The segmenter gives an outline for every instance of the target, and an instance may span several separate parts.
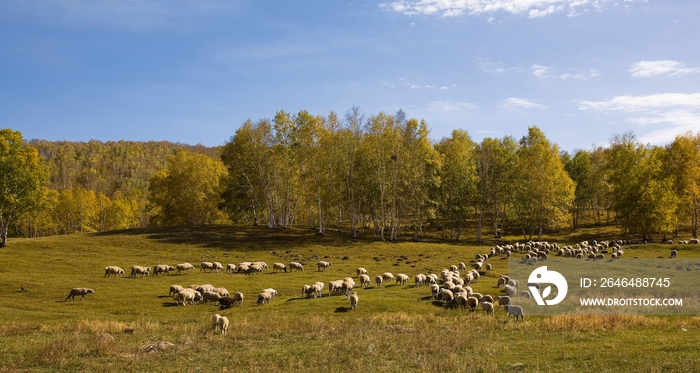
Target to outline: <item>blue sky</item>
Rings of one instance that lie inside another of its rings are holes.
[[[49,0],[0,0],[0,126],[21,131],[26,139],[71,140],[163,140],[212,146],[224,144],[246,119],[272,118],[278,110],[326,115],[332,110],[341,116],[355,105],[367,116],[402,109],[411,117],[427,120],[434,140],[447,136],[456,128],[466,129],[476,142],[486,137],[524,136],[528,126],[536,125],[564,150],[588,149],[595,144],[606,145],[612,135],[632,130],[643,143],[665,144],[684,131],[700,132],[700,3],[684,0],[459,0],[304,1]]]

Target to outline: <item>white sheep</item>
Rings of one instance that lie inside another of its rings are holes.
[[[209,270],[210,273],[213,273],[214,269],[214,265],[213,262],[201,262],[200,267],[200,272]]]
[[[232,298],[234,304],[240,306],[243,304],[244,300],[244,294],[240,292],[235,292],[237,293],[234,293]]]
[[[332,263],[327,261],[321,261],[317,262],[318,271],[323,271],[325,270],[332,265]]]
[[[174,270],[174,267],[164,264],[158,264],[160,265],[155,265],[153,269],[153,273],[156,277],[159,273],[164,273],[169,276],[169,272]]]
[[[279,271],[284,271],[286,274],[287,270],[285,264],[281,263],[273,263],[273,273]]]
[[[329,296],[335,294],[339,294],[342,290],[344,280],[336,280],[334,281],[329,281]]]
[[[416,274],[414,277],[415,285],[416,287],[420,287],[422,285],[426,284],[427,280],[427,277],[423,274]]]
[[[462,308],[463,312],[464,311],[466,306],[467,306],[467,297],[463,294],[461,293],[454,297],[454,299],[448,305],[449,308],[455,308],[457,307]]]
[[[508,313],[508,318],[509,320],[511,316],[514,316],[516,322],[518,321],[518,317],[520,317],[523,322],[524,320],[524,313],[522,307],[518,305],[508,305],[507,307],[506,305],[506,310]]]
[[[218,262],[212,262],[213,268],[213,270],[217,272],[225,270],[224,269],[222,263]]]
[[[136,266],[132,266],[131,270],[131,274],[130,277],[135,277],[140,274],[142,277],[150,275],[151,269],[151,267]]]
[[[301,263],[295,262],[290,262],[289,264],[290,272],[293,270],[295,270],[303,272],[304,270],[303,266]]]
[[[492,314],[490,315],[495,315],[493,303],[489,302],[481,302],[482,309],[486,312],[487,315]]]
[[[271,294],[270,293],[262,292],[258,294],[257,304],[260,305],[262,305],[270,302],[272,299],[273,298]]]
[[[80,300],[84,300],[86,294],[90,294],[94,293],[94,290],[89,288],[85,288],[79,287],[81,288],[72,288],[69,293],[67,297],[64,301],[64,302],[68,300],[69,299],[75,300],[75,296],[81,296]]]
[[[219,315],[220,314],[215,314],[212,318],[212,326],[215,334],[217,330],[221,330],[221,335],[226,334],[226,332],[229,326],[229,321],[227,317]]]
[[[191,269],[195,269],[195,268],[192,264],[188,263],[181,263],[176,266],[177,271],[176,274],[181,274],[182,271],[185,271],[186,274],[189,274],[189,270]]]
[[[499,296],[494,300],[499,303],[499,305],[505,306],[510,305],[511,299],[509,296]]]
[[[478,307],[479,303],[478,298],[474,297],[475,296],[471,296],[467,298],[467,305],[469,306],[470,310],[471,311],[475,311],[476,307]]]
[[[506,295],[507,295],[512,298],[513,298],[516,296],[517,292],[517,288],[514,288],[516,287],[510,285],[506,285],[505,287]]]
[[[439,285],[435,284],[431,284],[430,287],[433,300],[436,300],[439,294],[440,290],[440,289]]]
[[[357,304],[359,300],[359,297],[357,292],[353,292],[353,294],[349,296],[350,300],[351,308],[353,311],[356,310]]]
[[[341,288],[342,292],[343,293],[348,297],[350,292],[354,289],[355,283],[355,281],[350,277],[346,277],[343,281]]]
[[[440,297],[443,302],[443,303],[447,303],[451,302],[454,298],[454,293],[453,295],[452,291],[446,289],[442,289],[440,293]]]
[[[370,286],[370,277],[366,274],[362,274],[359,276],[359,280],[362,288],[365,288],[365,286]]]
[[[671,258],[676,258],[677,256],[677,250],[672,250],[671,253]]]
[[[357,267],[356,273],[357,271],[357,276],[359,279],[360,275],[368,275],[368,271],[364,268],[360,268],[362,267],[358,268]]]
[[[229,263],[228,265],[227,263],[226,272],[227,274],[231,274],[235,272],[236,271],[236,267],[235,264]]]
[[[206,291],[202,293],[202,295],[203,303],[207,303],[209,301],[217,302],[217,304],[222,297],[219,293],[218,293],[211,291]]]
[[[409,276],[405,274],[401,273],[396,275],[396,284],[399,285],[404,285],[408,282],[409,278]]]
[[[182,286],[178,285],[171,285],[170,288],[169,296],[174,295],[178,293],[184,289]]]
[[[229,291],[225,288],[222,287],[216,288],[212,291],[217,293],[222,297],[226,297],[230,296],[230,295]]]
[[[393,274],[389,272],[386,272],[382,274],[382,276],[383,280],[388,282],[389,281],[393,281],[394,279],[394,278]]]
[[[103,277],[108,277],[113,274],[115,278],[118,274],[121,278],[125,274],[124,270],[117,266],[107,266],[105,269],[105,276]]]
[[[197,290],[197,291],[203,294],[206,291],[211,291],[213,292],[215,288],[213,285],[209,284],[204,284],[206,285],[201,285],[195,289]]]
[[[193,289],[187,288],[175,294],[176,303],[185,306],[188,304],[186,303],[194,304],[195,300],[201,297],[201,293],[200,293]]]
[[[381,285],[383,281],[383,279],[382,275],[379,275],[375,276],[375,283],[377,284],[377,288],[381,288]]]

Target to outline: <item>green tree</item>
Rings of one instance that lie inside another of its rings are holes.
[[[664,168],[669,176],[673,179],[675,192],[679,202],[679,208],[678,210],[681,215],[690,217],[693,237],[697,238],[700,213],[700,134],[694,135],[690,132],[676,137],[672,143],[667,146],[667,157]]]
[[[451,136],[442,140],[436,147],[441,156],[440,183],[438,195],[439,206],[438,210],[442,219],[450,230],[450,239],[454,238],[458,241],[469,217],[472,204],[476,196],[477,186],[477,156],[476,145],[465,130],[453,130]]]
[[[542,131],[534,126],[528,129],[528,135],[521,140],[517,154],[516,169],[518,173],[518,179],[516,191],[515,207],[526,239],[531,239],[536,229],[540,240],[544,229],[548,227],[559,227],[565,225],[566,217],[574,197],[574,183],[564,169],[558,146],[549,142]]]
[[[218,207],[221,201],[221,180],[227,173],[220,161],[216,161],[204,155],[182,150],[168,157],[166,163],[166,168],[156,173],[150,180],[149,193],[149,201],[154,210],[154,220],[160,225],[201,225],[219,223],[225,219]]]
[[[45,198],[46,186],[48,184],[49,170],[40,158],[36,149],[25,143],[20,132],[9,129],[1,129],[0,134],[0,247],[6,247],[8,230],[12,223],[25,213],[40,205]]]
[[[572,224],[573,228],[578,228],[580,217],[593,203],[595,192],[593,181],[593,168],[589,153],[583,150],[578,150],[572,158],[566,153],[564,157],[565,169],[576,185],[575,190],[574,198],[571,210],[572,218]]]

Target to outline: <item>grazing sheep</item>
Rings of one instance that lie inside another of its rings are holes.
[[[174,270],[174,267],[164,264],[160,264],[153,267],[153,273],[156,277],[159,273],[164,273],[169,276],[169,272]]]
[[[360,275],[368,275],[368,271],[364,268],[357,268],[357,276],[359,279]]]
[[[510,279],[508,276],[500,275],[497,281],[497,287],[501,287],[507,285],[507,284]]]
[[[479,304],[479,302],[478,298],[471,296],[467,298],[467,305],[469,306],[470,310],[471,311],[475,311]]]
[[[329,281],[329,295],[340,294],[342,290],[344,280],[335,280],[333,281]]]
[[[273,263],[273,273],[279,271],[284,271],[286,274],[287,270],[286,266],[282,263]]]
[[[236,267],[235,264],[233,264],[229,263],[228,265],[227,263],[226,272],[227,274],[231,274],[235,272],[236,271]]]
[[[304,270],[303,266],[301,263],[295,262],[290,262],[289,264],[290,272],[294,270],[300,271],[303,272]]]
[[[493,303],[494,301],[493,297],[490,295],[484,295],[478,299],[480,303],[486,302]]]
[[[170,288],[169,296],[174,295],[178,293],[184,289],[182,286],[178,285],[171,285]]]
[[[440,297],[443,302],[443,303],[447,303],[451,302],[454,298],[454,293],[453,295],[452,291],[446,289],[442,289],[440,293]]]
[[[89,288],[84,288],[80,287],[82,288],[72,288],[69,293],[67,297],[64,301],[64,302],[68,300],[69,299],[75,300],[75,296],[81,296],[80,300],[84,300],[86,294],[89,294],[94,293],[94,290]]]
[[[531,295],[529,291],[525,290],[523,291],[521,291],[520,295],[525,298],[530,299],[531,297]]]
[[[214,264],[211,262],[201,262],[200,267],[200,272],[209,270],[210,273],[213,273],[214,269]]]
[[[356,310],[357,304],[359,300],[359,297],[357,292],[353,292],[353,294],[349,296],[350,300],[351,308],[353,311]]]
[[[505,286],[506,295],[512,298],[513,298],[516,296],[517,290],[514,286],[508,285]]]
[[[189,274],[189,270],[191,269],[195,269],[195,268],[192,264],[188,263],[181,263],[176,266],[177,270],[176,274],[181,274],[182,271],[185,271],[186,274]]]
[[[229,320],[224,316],[218,315],[220,314],[215,314],[212,318],[212,326],[215,334],[217,330],[221,330],[221,335],[225,334],[229,326]]]
[[[240,306],[243,304],[244,300],[244,294],[240,292],[237,292],[233,294],[233,304],[239,306]]]
[[[310,285],[305,284],[302,288],[301,295],[302,298],[306,297],[308,298],[311,294],[311,290],[312,286]]]
[[[142,277],[150,275],[151,269],[151,267],[136,266],[132,266],[131,271],[130,277],[135,277],[140,274]]]
[[[394,279],[394,278],[393,274],[389,272],[386,272],[381,275],[384,281],[393,281]]]
[[[508,318],[509,320],[511,316],[514,316],[516,322],[518,321],[518,317],[520,317],[522,322],[523,320],[524,322],[524,313],[522,307],[518,305],[508,305],[510,306],[506,306],[506,310],[508,313]]]
[[[318,281],[314,283],[313,282],[312,286],[318,286],[320,290],[319,292],[319,296],[321,296],[321,294],[320,294],[325,286],[325,283],[320,281]]]
[[[481,304],[482,308],[486,313],[487,315],[492,314],[490,315],[495,315],[493,303],[489,302],[482,302]]]
[[[217,293],[223,297],[230,296],[230,294],[228,290],[226,288],[220,287],[221,288],[216,288],[212,291]]]
[[[467,269],[467,267],[465,263],[464,262],[460,262],[458,268],[461,271],[466,271]]]
[[[223,271],[224,268],[223,267],[222,263],[218,262],[213,262],[213,269],[217,274],[219,271]]]
[[[365,288],[365,286],[370,286],[370,277],[366,274],[362,274],[359,276],[359,280],[362,288]]]
[[[671,258],[676,258],[677,256],[677,250],[672,250],[671,253]]]
[[[259,306],[268,303],[272,300],[272,296],[270,293],[263,292],[259,294],[258,293],[257,305]]]
[[[405,274],[401,273],[396,275],[396,284],[399,285],[404,285],[408,282],[409,278],[409,276]]]
[[[354,280],[350,277],[346,277],[343,281],[341,289],[344,294],[348,297],[350,292],[354,289],[355,284]]]
[[[121,278],[125,274],[124,270],[117,266],[107,266],[105,269],[105,273],[104,277],[108,277],[113,274],[115,278],[118,274]]]
[[[414,276],[415,285],[416,287],[420,287],[422,285],[426,284],[427,280],[427,278],[425,275],[421,274],[418,274]]]
[[[465,295],[461,293],[459,295],[455,296],[453,300],[446,306],[449,308],[454,308],[458,307],[462,308],[463,312],[466,308],[467,304],[467,299]]]
[[[379,275],[375,276],[375,283],[377,284],[377,288],[381,288],[381,285],[383,281],[383,279],[382,275]]]
[[[188,288],[182,290],[175,294],[176,303],[185,306],[188,304],[186,303],[194,304],[195,300],[201,297],[201,293],[200,293],[193,289]]]
[[[492,265],[490,263],[486,263],[484,268],[486,273],[490,273],[492,269]]]
[[[196,290],[201,293],[203,294],[206,291],[211,291],[213,292],[215,288],[213,285],[209,284],[204,284],[206,285],[200,285]]]
[[[321,261],[317,262],[318,271],[323,271],[325,270],[332,265],[332,263],[327,261]]]
[[[436,300],[438,296],[440,291],[440,287],[436,284],[431,284],[430,287],[433,300]]]
[[[511,298],[508,296],[499,296],[494,300],[499,303],[499,305],[505,306],[510,305]]]
[[[222,297],[220,294],[212,291],[206,291],[202,293],[202,295],[203,303],[207,303],[209,301],[219,302]]]

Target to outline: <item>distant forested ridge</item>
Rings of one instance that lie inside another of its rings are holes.
[[[651,240],[675,235],[681,226],[696,238],[700,208],[700,135],[685,133],[666,146],[642,145],[631,132],[613,136],[608,147],[597,147],[568,154],[546,138],[545,134],[533,125],[520,140],[509,136],[473,141],[466,130],[458,129],[439,141],[432,140],[427,122],[406,117],[406,113],[365,115],[355,106],[341,117],[332,111],[326,116],[278,111],[272,119],[248,120],[239,127],[224,146],[213,148],[163,142],[53,142],[35,139],[25,143],[36,149],[51,174],[41,203],[22,215],[13,226],[12,233],[21,237],[123,229],[158,225],[257,224],[277,228],[305,226],[323,233],[330,228],[352,237],[370,234],[381,240],[420,239],[426,229],[438,230],[445,239],[459,239],[465,228],[475,232],[478,242],[486,235],[497,236],[503,231],[518,232],[526,239],[539,238],[545,230],[589,224],[615,223],[623,232]]]

